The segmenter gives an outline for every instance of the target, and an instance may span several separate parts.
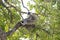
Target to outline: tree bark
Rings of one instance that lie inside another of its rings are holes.
[[[6,38],[6,34],[0,27],[0,40],[6,40],[7,36]]]
[[[13,29],[7,32],[5,32],[1,29],[3,28],[0,28],[0,40],[7,40],[7,37],[11,35],[21,26],[22,26],[21,22],[18,22],[14,27]]]

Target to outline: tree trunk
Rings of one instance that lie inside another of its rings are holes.
[[[7,36],[6,38],[6,33],[4,32],[3,31],[0,27],[0,40],[6,40]]]

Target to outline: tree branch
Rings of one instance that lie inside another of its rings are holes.
[[[8,36],[14,33],[18,28],[22,26],[21,22],[18,22],[14,27],[13,29],[7,32],[6,31],[7,36]]]
[[[7,0],[4,1],[10,6],[7,7],[7,6],[3,4],[6,8],[9,8],[11,7],[16,8],[14,9],[20,13],[25,13],[26,14],[28,12],[23,12],[15,7],[15,6],[8,2],[7,1]],[[23,2],[22,0],[21,0],[23,5],[24,5]],[[33,13],[37,15],[39,14],[35,13]],[[32,13],[31,11],[30,13]],[[26,6],[24,6],[24,7],[25,7]]]
[[[6,38],[6,33],[1,29],[3,28],[0,28],[0,40],[6,40],[7,36]]]
[[[3,2],[2,4],[8,11],[9,14],[10,12],[10,18],[11,18],[10,22],[12,23],[12,13],[10,9],[9,10],[9,6],[8,8]],[[2,9],[3,11],[3,8]]]
[[[20,12],[22,10],[18,10],[15,6],[15,5],[9,2],[7,2],[7,0],[4,1],[10,6],[7,7],[11,7],[15,8],[16,11]]]
[[[19,22],[15,25],[13,29],[7,32],[6,33],[7,36],[12,35],[18,28],[22,26],[27,28],[29,31],[32,27],[33,28],[36,26],[34,24],[30,25],[22,25],[22,22],[21,24],[22,20],[21,22]]]
[[[23,0],[21,0],[23,7],[27,9],[29,11],[27,7],[24,6]]]

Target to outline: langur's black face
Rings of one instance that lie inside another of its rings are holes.
[[[28,12],[28,15],[30,15],[30,12]]]

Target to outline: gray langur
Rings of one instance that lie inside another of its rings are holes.
[[[34,24],[37,19],[37,15],[33,13],[28,12],[28,18],[22,20],[22,25],[30,25]]]

